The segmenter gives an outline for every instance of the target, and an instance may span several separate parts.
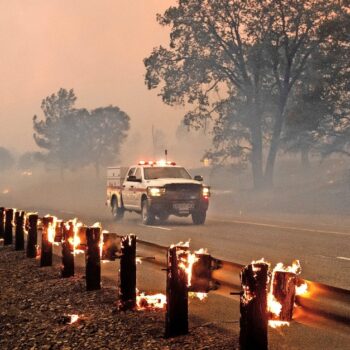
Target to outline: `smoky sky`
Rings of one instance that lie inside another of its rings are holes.
[[[61,87],[74,89],[78,98],[76,107],[84,107],[89,109],[112,104],[122,108],[131,118],[131,132],[145,138],[146,142],[151,142],[151,125],[153,124],[162,129],[166,135],[172,136],[184,113],[183,109],[166,106],[157,95],[157,91],[148,91],[144,83],[145,70],[142,60],[151,53],[152,47],[168,44],[169,30],[160,26],[156,21],[156,15],[175,3],[175,0],[13,0],[0,2],[0,74],[1,78],[0,91],[1,100],[0,107],[0,145],[19,152],[37,149],[33,140],[32,118],[35,113],[42,117],[40,106],[42,98],[56,91]]]

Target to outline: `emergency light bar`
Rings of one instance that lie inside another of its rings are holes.
[[[140,160],[142,161],[139,161],[138,165],[149,165],[154,166],[152,165],[165,166],[175,166],[176,164],[175,162],[165,161],[166,160],[152,161],[146,161]]]

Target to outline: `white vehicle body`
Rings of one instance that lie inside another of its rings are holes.
[[[122,217],[125,211],[134,211],[142,214],[143,223],[149,224],[153,223],[156,217],[162,221],[166,220],[169,215],[184,216],[192,215],[193,222],[197,224],[204,224],[206,213],[208,207],[209,187],[202,184],[201,176],[194,180],[186,169],[169,162],[141,162],[130,167],[109,167],[107,171],[107,204],[112,210],[113,215],[118,219]]]

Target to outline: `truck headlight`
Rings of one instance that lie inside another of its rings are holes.
[[[208,198],[210,195],[210,188],[208,187],[203,187],[202,189],[202,193],[203,197]]]
[[[150,187],[149,186],[148,191],[149,196],[155,197],[163,195],[165,192],[165,188],[159,187]]]

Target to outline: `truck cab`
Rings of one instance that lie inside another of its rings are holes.
[[[173,162],[157,161],[159,162],[147,161],[149,162],[141,161],[139,163],[128,168],[122,167],[112,167],[108,168],[107,181],[107,202],[111,209],[114,216],[117,220],[122,218],[125,211],[136,212],[141,214],[142,222],[147,225],[153,224],[157,218],[161,222],[166,221],[170,215],[174,215],[182,217],[191,216],[194,224],[204,224],[209,203],[210,190],[208,186],[204,185],[200,176],[197,176],[193,179],[187,170]]]

